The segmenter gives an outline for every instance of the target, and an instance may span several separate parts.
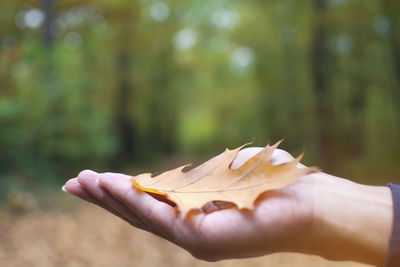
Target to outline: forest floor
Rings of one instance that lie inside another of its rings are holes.
[[[147,232],[135,229],[123,221],[90,204],[77,202],[69,209],[61,208],[56,210],[52,209],[44,211],[39,209],[15,216],[9,215],[0,218],[0,267],[50,267],[59,266],[78,267],[89,266],[104,267],[113,266],[117,267],[152,266],[170,266],[179,267],[183,266],[198,267],[214,266],[218,267],[231,266],[235,267],[242,266],[250,267],[263,266],[286,266],[297,267],[301,266],[330,267],[361,267],[366,265],[349,262],[330,262],[319,257],[292,253],[278,253],[267,256],[250,259],[229,260],[212,263],[201,261],[194,258],[184,250]]]

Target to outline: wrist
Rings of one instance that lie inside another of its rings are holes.
[[[316,179],[314,191],[314,202],[311,240],[310,245],[311,252],[331,260],[352,260],[371,264],[382,265],[386,256],[388,249],[392,226],[393,215],[391,191],[388,187],[363,185],[322,173],[314,174]]]

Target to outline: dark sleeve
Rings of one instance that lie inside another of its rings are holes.
[[[389,250],[385,263],[385,267],[400,267],[400,185],[397,185],[389,183],[388,185],[392,191],[393,205],[394,212],[393,225],[392,234],[390,239]]]

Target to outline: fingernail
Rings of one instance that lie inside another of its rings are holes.
[[[96,182],[99,186],[100,185],[100,181],[98,177],[96,180]]]
[[[65,190],[65,185],[63,185],[61,189],[65,192],[67,193],[66,188]]]

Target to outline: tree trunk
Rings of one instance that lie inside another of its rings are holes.
[[[400,9],[400,4],[396,1],[385,0],[387,1],[383,1],[383,6],[384,12],[389,21],[389,42],[391,51],[394,73],[396,78],[397,86],[397,90],[400,90],[400,35],[399,37],[400,31],[400,22],[397,17],[398,12]]]
[[[152,92],[152,98],[150,102],[150,113],[151,127],[149,136],[158,147],[153,149],[164,154],[173,154],[176,150],[176,140],[177,118],[177,112],[176,101],[170,95],[174,93],[169,86],[170,82],[170,77],[172,77],[170,63],[170,50],[166,50],[161,53],[159,57],[157,66],[154,70],[154,77],[152,83],[153,87]]]
[[[328,76],[329,72],[328,68],[329,60],[329,53],[327,45],[328,34],[324,17],[326,9],[326,5],[324,0],[314,0],[313,4],[314,12],[314,16],[313,31],[311,48],[312,77],[314,85],[314,91],[316,95],[316,102],[317,124],[318,152],[321,164],[325,169],[331,165],[332,153],[331,135],[332,127],[331,127],[333,118],[332,112],[328,98]]]
[[[389,41],[390,47],[391,57],[393,64],[393,69],[396,81],[395,87],[393,91],[393,95],[395,100],[395,106],[397,110],[398,124],[400,128],[400,104],[398,104],[400,101],[400,20],[398,17],[398,13],[400,10],[400,3],[396,0],[385,0],[382,2],[383,6],[383,11],[389,21]]]
[[[53,37],[52,33],[54,13],[53,4],[53,0],[42,0],[42,7],[45,17],[43,35],[43,42],[46,48],[51,48],[53,44]]]
[[[118,156],[115,163],[115,167],[119,167],[133,157],[135,150],[135,142],[136,132],[133,121],[129,114],[129,105],[131,97],[132,88],[129,79],[129,75],[130,65],[128,52],[123,47],[118,53],[116,57],[117,64],[118,84],[115,111],[115,125],[119,142]]]

